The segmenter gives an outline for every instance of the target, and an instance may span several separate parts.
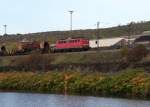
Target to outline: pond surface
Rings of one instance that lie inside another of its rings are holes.
[[[78,96],[66,96],[62,95],[48,94],[39,94],[21,93],[2,93],[4,92],[0,93],[0,107],[150,107],[150,101],[136,100],[121,99],[113,98],[108,98],[94,97],[90,97],[84,96],[86,97]]]

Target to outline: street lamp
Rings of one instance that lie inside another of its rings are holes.
[[[4,35],[8,34],[7,33],[7,25],[3,25],[4,29]]]
[[[72,15],[74,11],[70,10],[72,11],[69,11],[70,15],[70,30],[72,33]]]

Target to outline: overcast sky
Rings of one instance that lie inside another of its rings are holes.
[[[65,30],[69,30],[70,24],[70,20],[69,22],[70,17],[69,10],[74,10],[73,17],[73,29],[87,29],[96,28],[96,24],[99,20],[101,23],[100,27],[109,27],[121,24],[125,24],[132,21],[150,21],[150,0],[0,0],[0,34],[3,34],[4,30],[3,25],[6,24],[8,25],[8,33],[22,33],[39,32],[48,31]]]

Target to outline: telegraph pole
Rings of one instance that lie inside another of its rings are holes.
[[[72,9],[70,12],[69,10],[70,16],[70,33],[72,33],[72,15],[74,11]]]
[[[99,30],[100,22],[98,20],[97,25],[97,46],[99,49],[99,39],[100,39],[99,35],[100,31],[99,32],[100,28]]]
[[[3,25],[4,29],[4,35],[7,35],[7,25]]]
[[[97,37],[99,40],[100,36],[99,38],[100,30],[100,22],[97,22]]]

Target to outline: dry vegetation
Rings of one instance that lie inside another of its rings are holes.
[[[37,92],[59,93],[64,94],[64,93],[71,94],[88,95],[99,96],[108,96],[121,97],[138,98],[142,98],[142,99],[146,98],[150,98],[150,75],[149,73],[145,73],[143,70],[139,69],[131,69],[129,70],[123,71],[119,73],[114,74],[106,73],[93,73],[85,72],[87,73],[75,72],[53,72],[41,73],[25,72],[19,73],[21,72],[16,72],[0,73],[0,90],[16,91]],[[67,80],[65,79],[66,75],[69,77]]]
[[[90,53],[85,53],[87,52],[81,53],[69,53],[49,54],[42,54],[32,53],[31,55],[19,56],[15,56],[1,57],[0,60],[0,71],[34,71],[38,70],[40,72],[44,72],[49,70],[58,71],[63,71],[61,70],[68,71],[76,70],[79,71],[87,71],[110,72],[116,72],[124,69],[131,68],[142,68],[149,72],[150,72],[150,63],[149,56],[150,56],[149,52],[142,44],[131,49],[125,48],[124,48],[120,51],[115,51],[105,52],[97,51]]]

